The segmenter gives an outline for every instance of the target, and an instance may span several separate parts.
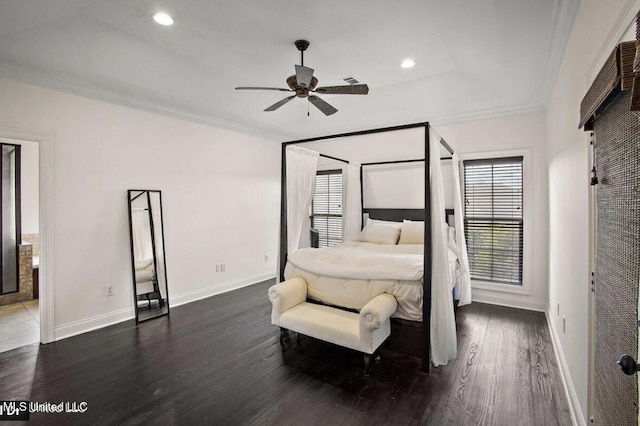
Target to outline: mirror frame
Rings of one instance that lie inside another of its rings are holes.
[[[164,232],[164,221],[162,203],[162,194],[160,190],[140,189],[129,189],[127,192],[129,224],[130,247],[133,290],[135,318],[137,324],[146,321],[164,316],[169,316],[170,310],[168,287],[168,281],[166,265],[166,260]],[[150,226],[151,239],[154,262],[154,267],[156,275],[158,270],[157,266],[160,261],[164,269],[164,289],[166,297],[165,301],[166,305],[166,311],[156,315],[146,317],[141,319],[139,311],[136,278],[136,273],[134,248],[132,202],[140,196],[147,193],[147,202],[150,208],[150,193],[157,193],[159,202],[160,226],[160,239],[162,243],[162,259],[158,259],[156,251],[156,237],[154,227]]]

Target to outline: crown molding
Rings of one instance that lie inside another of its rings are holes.
[[[15,81],[38,86],[44,88],[108,103],[140,110],[222,129],[246,134],[276,141],[285,140],[289,135],[266,126],[254,125],[244,125],[234,121],[192,111],[185,108],[176,108],[163,103],[150,101],[138,96],[134,93],[122,93],[106,88],[101,88],[84,80],[73,81],[66,77],[9,63],[0,58],[0,77]]]
[[[581,0],[559,0],[554,16],[555,18],[552,28],[548,52],[548,58],[542,92],[542,104],[547,105],[550,100],[568,43],[573,26]]]
[[[464,122],[481,120],[504,117],[507,116],[532,113],[544,111],[546,110],[545,106],[540,104],[528,104],[526,105],[521,105],[493,108],[473,112],[435,117],[428,120],[428,122],[436,126],[442,126],[461,123]]]
[[[67,78],[9,63],[0,59],[0,78],[16,81],[91,99],[162,115],[191,122],[259,137],[279,142],[292,139],[292,135],[266,126],[256,125],[244,125],[234,121],[198,113],[181,108],[172,107],[162,103],[151,102],[136,96],[132,93],[125,94],[104,88],[98,88],[85,80],[71,81]],[[529,104],[492,108],[471,112],[430,117],[429,122],[435,125],[447,125],[470,121],[488,119],[512,115],[536,112],[546,110],[543,104]]]

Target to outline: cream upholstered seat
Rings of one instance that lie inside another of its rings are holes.
[[[295,277],[273,286],[268,290],[269,298],[272,304],[272,324],[280,326],[282,330],[290,330],[328,342],[362,352],[367,355],[374,354],[380,346],[390,334],[390,316],[396,311],[397,303],[394,297],[386,293],[380,294],[367,303],[358,314],[327,306],[306,302],[307,296],[307,283],[303,278]],[[366,367],[368,367],[369,357],[365,356]],[[281,334],[281,345],[283,343]]]

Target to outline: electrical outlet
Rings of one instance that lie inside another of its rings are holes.
[[[264,256],[264,261],[267,262],[269,261],[269,257],[266,253]]]
[[[563,333],[566,333],[566,317],[563,316],[562,318],[563,320]]]
[[[220,272],[221,270],[221,266],[220,264],[216,264],[216,272]]]
[[[226,271],[226,266],[225,264],[221,264],[221,271],[224,272]]]
[[[104,286],[103,289],[103,295],[106,297],[112,296],[114,295],[114,291],[113,286]]]

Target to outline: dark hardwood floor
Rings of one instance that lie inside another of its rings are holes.
[[[433,368],[428,375],[419,371],[421,360],[384,350],[382,364],[373,364],[370,378],[362,376],[362,356],[353,352],[302,336],[299,347],[293,335],[285,351],[280,349],[278,329],[270,324],[270,305],[266,295],[270,282],[260,284],[171,309],[171,316],[142,323],[137,327],[130,321],[43,346],[31,345],[0,354],[0,400],[24,400],[53,403],[86,401],[89,409],[84,413],[53,414],[33,413],[29,424],[279,424],[409,424],[564,425],[571,423],[544,314],[477,303],[458,309],[458,359],[446,366]]]

